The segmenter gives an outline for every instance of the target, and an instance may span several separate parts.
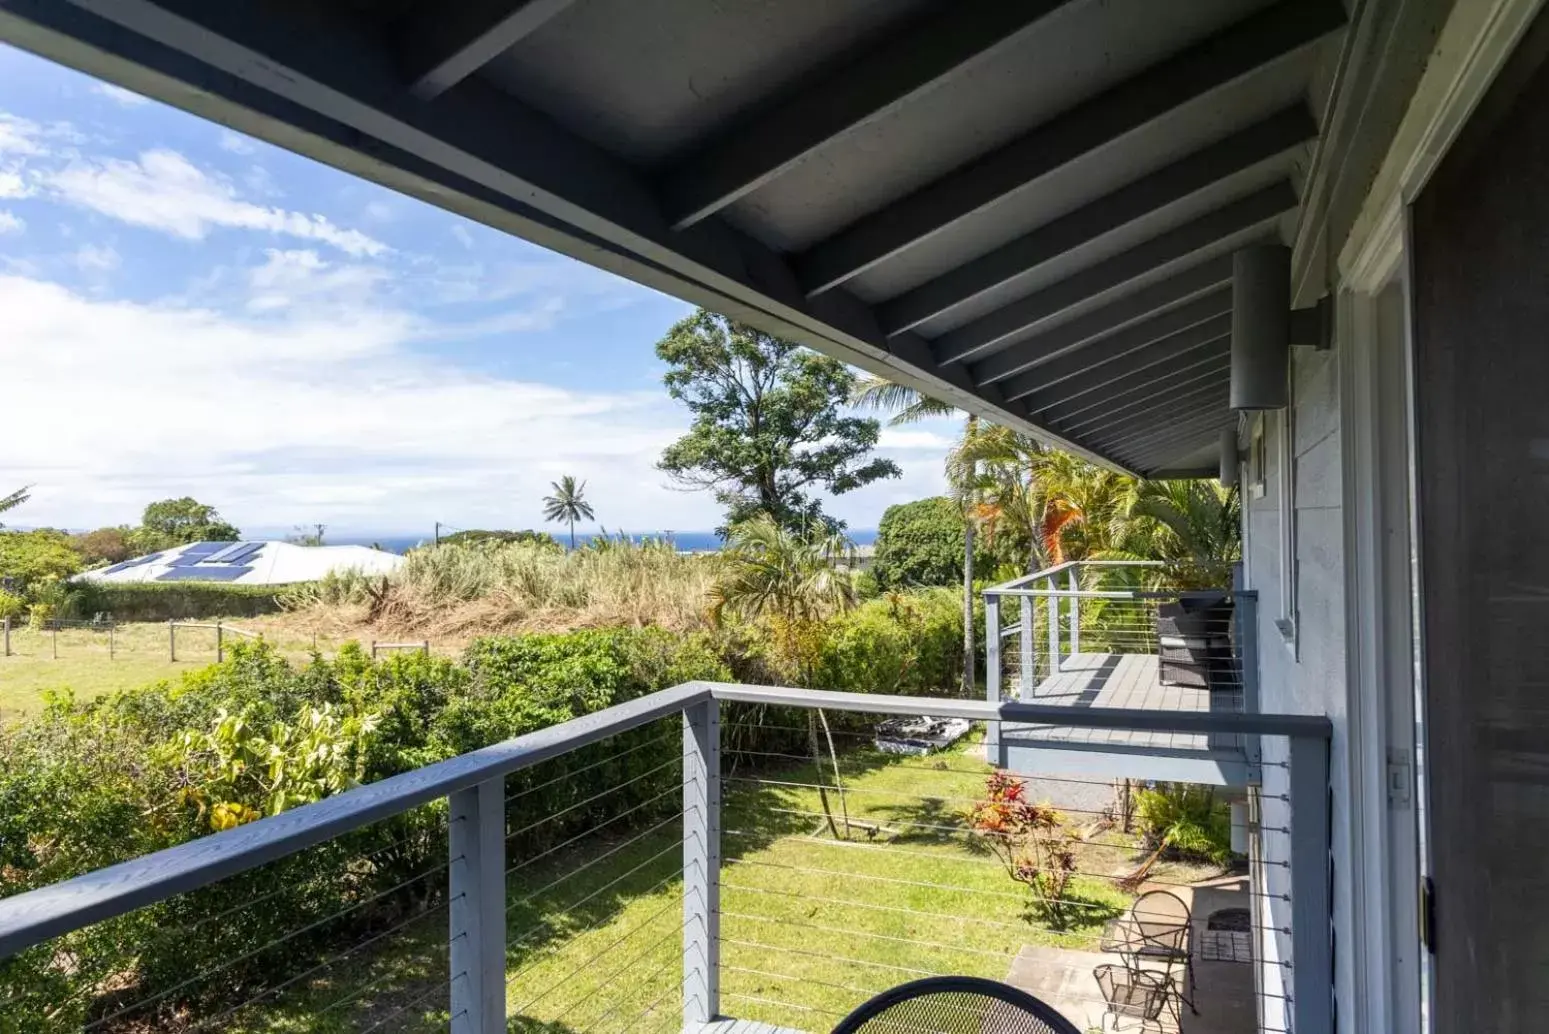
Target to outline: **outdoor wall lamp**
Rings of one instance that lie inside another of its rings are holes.
[[[1269,244],[1243,248],[1233,254],[1231,346],[1229,404],[1232,409],[1250,411],[1280,409],[1289,404],[1288,378],[1290,345],[1294,344],[1326,349],[1332,346],[1332,306],[1326,297],[1310,308],[1291,309],[1291,250],[1283,245]]]

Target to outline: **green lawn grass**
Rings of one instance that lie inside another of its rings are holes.
[[[215,634],[212,629],[180,628],[177,633],[177,662],[169,660],[168,627],[162,622],[120,624],[114,631],[111,654],[108,633],[81,628],[63,629],[56,633],[23,627],[11,629],[11,656],[0,655],[0,724],[17,720],[41,708],[46,691],[71,691],[80,699],[88,699],[169,679],[215,662]],[[313,646],[312,635],[280,627],[264,619],[228,619],[227,623],[238,628],[260,631],[290,660],[305,661]],[[316,646],[327,654],[335,651],[342,640],[319,638]]]
[[[792,761],[778,768],[728,765],[723,814],[721,1009],[727,1014],[807,1031],[831,1029],[837,1018],[876,992],[924,974],[953,973],[1003,978],[1021,945],[1031,943],[1093,949],[1104,920],[1123,911],[1133,898],[1102,877],[1131,870],[1140,857],[1127,839],[1106,833],[1080,849],[1076,886],[1081,921],[1060,932],[1027,918],[1025,891],[965,831],[965,813],[990,770],[964,746],[933,758],[887,758],[865,749],[844,756],[845,802],[854,839],[836,840],[829,831],[816,789],[813,766]],[[573,846],[511,873],[508,883],[508,1008],[511,1030],[539,1034],[679,1030],[681,1022],[682,907],[680,818],[672,815],[657,826],[621,831],[606,823]],[[377,946],[262,1001],[228,1029],[251,1034],[366,1034],[377,1030],[419,1033],[446,1028],[446,915],[439,907]],[[1091,817],[1071,815],[1075,827]]]

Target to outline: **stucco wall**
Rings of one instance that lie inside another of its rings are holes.
[[[1269,712],[1325,714],[1333,721],[1335,739],[1331,759],[1335,857],[1349,857],[1348,790],[1350,784],[1346,735],[1344,578],[1340,414],[1338,367],[1335,353],[1296,348],[1293,355],[1290,482],[1294,511],[1292,564],[1283,557],[1282,504],[1286,482],[1282,468],[1283,414],[1265,414],[1265,494],[1244,493],[1247,525],[1247,585],[1259,593],[1260,688],[1262,707]],[[1289,893],[1288,849],[1288,806],[1280,797],[1288,791],[1285,741],[1269,737],[1264,743],[1263,853],[1268,927],[1284,929],[1300,920],[1294,900],[1288,903],[1277,897]],[[1352,944],[1350,873],[1336,869],[1334,888],[1336,943]],[[1277,987],[1282,959],[1292,961],[1288,936],[1267,932],[1262,948],[1266,966],[1265,990],[1271,995],[1285,993]],[[1354,992],[1348,953],[1336,951],[1336,996],[1347,1003]],[[1271,1029],[1278,1026],[1279,998],[1266,998]],[[1294,579],[1294,597],[1284,595],[1287,577]]]

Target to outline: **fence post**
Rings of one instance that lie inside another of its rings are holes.
[[[1036,683],[1036,647],[1035,618],[1036,598],[1029,596],[1022,596],[1019,600],[1020,604],[1019,625],[1019,641],[1020,673],[1017,698],[1024,701],[1032,699]]]
[[[450,1029],[453,1034],[504,1034],[506,1029],[505,966],[506,933],[505,876],[504,778],[499,776],[449,796],[449,883]]]
[[[998,703],[1001,698],[1001,627],[999,610],[1000,598],[993,593],[985,593],[985,641],[987,702]],[[987,723],[986,738],[986,762],[1003,768],[1004,760],[1001,755],[1001,725],[999,721],[992,720]]]
[[[1292,923],[1292,1009],[1296,1031],[1333,1031],[1333,937],[1330,886],[1331,848],[1329,761],[1329,741],[1317,736],[1291,736],[1289,746],[1290,870]]]
[[[116,623],[110,622],[108,627],[109,637],[109,646],[110,660],[115,659],[115,649],[116,645],[115,638]]]
[[[4,654],[7,657],[11,656],[11,618],[7,615],[3,620]]]
[[[1069,627],[1068,639],[1069,655],[1073,656],[1080,653],[1080,634],[1079,630],[1080,614],[1080,601],[1078,596],[1073,595],[1069,598],[1068,607],[1068,615]],[[1069,572],[1068,581],[1069,590],[1074,594],[1080,591],[1079,567],[1072,567]]]
[[[175,641],[175,634],[176,624],[173,619],[168,619],[169,637],[169,662],[176,662]]]
[[[52,659],[57,660],[57,638],[59,627],[59,619],[55,619],[51,626],[51,643]]]
[[[215,625],[217,662],[219,663],[223,661],[223,630],[221,622],[217,621]]]
[[[374,661],[378,655],[377,641],[371,639],[371,657]]]
[[[718,702],[712,699],[684,708],[683,823],[683,1021],[685,1030],[695,1030],[719,1016],[721,822],[720,723]]]
[[[1051,592],[1047,599],[1048,637],[1049,651],[1049,673],[1051,677],[1061,672],[1059,616],[1060,612],[1059,596],[1051,593],[1059,591],[1055,578],[1051,577],[1045,581]]]

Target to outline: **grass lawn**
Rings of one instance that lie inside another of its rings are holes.
[[[215,662],[215,633],[212,629],[180,628],[177,633],[177,662],[170,661],[166,622],[124,623],[114,631],[111,657],[107,632],[74,628],[52,633],[14,627],[11,634],[11,657],[0,656],[0,723],[12,722],[41,707],[45,691],[69,689],[83,700],[172,678]],[[313,634],[276,617],[226,619],[225,623],[240,629],[260,632],[289,659],[304,663],[313,648]],[[344,635],[319,635],[316,647],[326,654],[331,654],[349,637]]]
[[[1140,857],[1126,838],[1102,833],[1077,850],[1080,875],[1074,888],[1081,920],[1061,932],[1025,918],[1025,890],[964,833],[964,815],[989,770],[966,746],[932,758],[890,758],[860,749],[842,759],[854,839],[836,840],[827,829],[816,790],[812,766],[790,761],[777,768],[728,767],[723,810],[722,935],[722,1008],[727,1014],[808,1031],[829,1030],[840,1016],[873,993],[925,974],[960,973],[1002,978],[1021,945],[1031,943],[1092,949],[1104,920],[1125,909],[1133,898],[1104,877],[1131,871]],[[573,846],[511,873],[508,885],[508,1005],[512,1030],[540,1034],[679,1030],[682,908],[680,817],[675,816],[625,833],[603,825]],[[438,907],[403,931],[310,981],[301,981],[266,1000],[229,1029],[258,1034],[365,1034],[375,1030],[422,1032],[445,1029],[446,913]],[[1158,866],[1155,878],[1186,881],[1204,874],[1176,866]],[[1081,827],[1091,816],[1070,815],[1071,825]]]

